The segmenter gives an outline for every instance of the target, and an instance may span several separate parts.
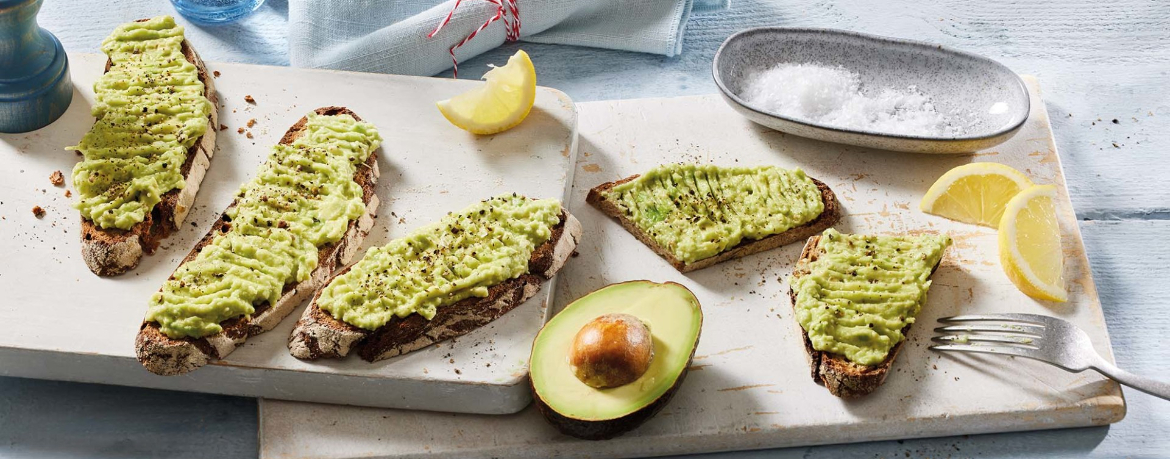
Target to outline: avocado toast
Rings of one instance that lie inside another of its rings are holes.
[[[721,262],[775,248],[807,238],[835,224],[840,218],[840,206],[833,192],[822,182],[807,176],[800,169],[788,170],[772,166],[752,167],[720,167],[711,165],[669,164],[654,168],[646,173],[599,185],[589,191],[586,201],[621,224],[625,229],[683,273],[705,268]]]
[[[372,226],[379,201],[373,190],[379,175],[376,151],[381,140],[375,128],[344,107],[322,107],[307,115],[289,129],[253,179],[244,185],[235,199],[149,303],[150,308],[135,341],[138,360],[151,372],[164,375],[183,374],[206,364],[209,360],[224,358],[250,336],[270,330],[352,257]]]
[[[73,183],[81,198],[76,206],[82,213],[81,234],[83,259],[92,272],[101,276],[117,275],[136,267],[144,252],[152,253],[161,239],[180,227],[189,212],[214,152],[218,102],[212,78],[194,49],[170,16],[135,21],[119,27],[103,42],[102,48],[108,57],[103,75],[95,85],[96,99],[93,112],[97,120],[75,148],[85,157],[73,170]]]
[[[884,381],[894,360],[905,343],[905,336],[925,302],[931,275],[937,268],[951,240],[947,235],[928,234],[889,236],[846,235],[829,228],[822,234],[809,238],[791,275],[789,292],[814,381],[825,386],[834,395],[844,398],[860,397],[875,391]]]
[[[380,247],[371,248],[362,260],[342,271],[318,291],[291,334],[288,345],[292,356],[302,359],[340,358],[355,350],[362,359],[372,362],[404,354],[469,332],[500,317],[536,294],[544,283],[557,273],[574,251],[582,233],[580,223],[554,199],[536,200],[512,193],[482,201]]]

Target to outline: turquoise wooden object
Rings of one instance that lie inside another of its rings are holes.
[[[60,41],[51,33],[37,25],[36,16],[43,0],[0,0],[0,133],[14,133],[31,131],[52,123],[65,112],[73,97],[73,87],[68,70],[68,61]]]

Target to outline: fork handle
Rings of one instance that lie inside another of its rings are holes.
[[[1096,371],[1120,383],[1132,388],[1166,400],[1170,400],[1170,384],[1134,374],[1121,369],[1103,359],[1098,359],[1100,360],[1092,366]]]

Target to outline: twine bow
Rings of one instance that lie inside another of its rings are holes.
[[[470,41],[481,31],[498,20],[502,20],[506,27],[506,42],[518,41],[520,32],[520,18],[516,0],[482,0],[497,6],[496,13],[475,30],[462,40],[449,49],[454,69],[454,77],[457,78],[458,64],[455,54],[455,50]],[[453,15],[464,0],[456,0],[452,9],[433,31],[427,35],[428,39],[434,37],[443,27],[449,23]]]

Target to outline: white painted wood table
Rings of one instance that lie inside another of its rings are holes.
[[[763,25],[832,27],[935,42],[992,56],[1018,72],[1040,76],[1060,152],[1119,365],[1150,376],[1170,379],[1170,350],[1163,338],[1170,325],[1165,299],[1170,296],[1170,241],[1170,154],[1170,2],[1142,0],[1060,0],[912,1],[860,2],[840,0],[735,0],[729,12],[691,17],[682,56],[675,58],[550,45],[522,44],[535,61],[542,84],[563,90],[578,101],[715,93],[710,77],[710,58],[725,36],[741,28]],[[248,399],[20,379],[0,379],[0,455],[23,457],[251,457],[257,452],[255,403]],[[1127,419],[1107,427],[870,443],[723,454],[727,458],[948,457],[1165,457],[1170,448],[1170,410],[1163,401],[1127,390]],[[209,60],[287,65],[286,0],[270,0],[257,14],[235,25],[193,30],[199,37],[201,53]],[[164,0],[46,1],[40,23],[56,33],[68,50],[93,52],[110,27],[125,21],[172,11]],[[502,62],[519,46],[511,45],[463,63],[465,77],[470,78],[488,62]]]

